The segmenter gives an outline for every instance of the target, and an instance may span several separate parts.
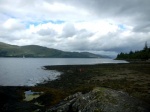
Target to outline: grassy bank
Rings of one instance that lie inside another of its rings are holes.
[[[150,72],[149,67],[150,69],[150,63],[146,62],[135,62],[137,63],[117,64],[109,64],[87,65],[75,65],[53,66],[45,66],[46,70],[57,70],[63,73],[62,74],[62,75],[55,80],[46,82],[47,83],[36,85],[38,86],[32,87],[0,87],[0,97],[4,98],[5,95],[5,102],[1,102],[1,107],[3,107],[5,103],[9,101],[13,98],[14,102],[21,103],[17,105],[33,105],[26,109],[29,109],[27,110],[43,109],[43,111],[47,108],[48,108],[56,104],[63,99],[69,95],[77,92],[81,92],[85,93],[91,90],[95,87],[99,86],[100,87],[104,87],[111,88],[117,90],[126,92],[131,95],[144,101],[150,104]],[[31,90],[33,91],[44,92],[39,97],[28,102],[23,101],[24,97],[25,97],[23,92],[27,90]],[[37,101],[39,105],[34,105]],[[11,93],[8,91],[12,91]]]

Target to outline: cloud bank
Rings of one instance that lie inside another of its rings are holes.
[[[26,45],[33,44],[45,46],[50,48],[54,48],[67,51],[88,51],[100,54],[106,54],[111,56],[115,56],[121,52],[128,52],[131,50],[139,50],[143,48],[146,40],[150,46],[150,14],[149,16],[150,8],[150,0],[87,0],[65,0],[67,1],[59,0],[17,0],[13,1],[7,0],[0,0],[0,37],[0,42],[5,42],[10,44],[21,45]]]

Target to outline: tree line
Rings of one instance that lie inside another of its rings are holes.
[[[120,52],[122,53],[118,54],[116,59],[120,59],[129,60],[135,60],[133,59],[140,60],[146,60],[150,59],[150,46],[149,48],[146,41],[144,48],[142,50],[133,52],[133,51],[128,52],[130,53],[126,53]]]

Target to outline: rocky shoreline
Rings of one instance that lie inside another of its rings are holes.
[[[3,112],[33,112],[31,111],[37,112],[41,112],[50,111],[51,108],[53,108],[66,98],[71,95],[81,92],[82,95],[87,94],[97,87],[109,88],[114,91],[120,91],[124,92],[138,100],[136,101],[140,101],[145,102],[139,107],[143,107],[146,108],[138,112],[148,112],[147,106],[144,105],[150,105],[150,73],[149,69],[150,67],[150,63],[146,62],[138,62],[140,63],[135,62],[137,63],[115,64],[108,64],[86,65],[76,65],[54,66],[45,66],[46,71],[47,70],[56,70],[62,72],[62,75],[57,79],[53,81],[49,81],[42,84],[39,84],[33,87],[15,87],[11,86],[9,87],[0,86],[0,100],[1,98],[0,107],[0,111]],[[38,98],[35,98],[30,101],[24,101],[25,96],[24,92],[31,90],[35,92],[42,92],[42,94],[40,94]],[[107,110],[100,110],[95,112],[107,112]],[[72,112],[74,112],[73,109]]]
[[[45,112],[149,112],[149,108],[150,109],[148,105],[130,96],[126,93],[125,92],[117,91],[107,88],[106,88],[99,87],[95,88],[91,91],[85,94],[83,94],[80,92],[77,93],[73,95],[71,95],[66,98],[59,104],[48,110]]]

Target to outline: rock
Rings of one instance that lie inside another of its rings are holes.
[[[80,92],[77,93],[66,98],[56,106],[46,111],[47,112],[149,112],[149,105],[134,98],[130,96],[126,93],[123,92],[110,89],[106,88],[98,87],[92,91],[88,93],[84,94],[83,94]]]

